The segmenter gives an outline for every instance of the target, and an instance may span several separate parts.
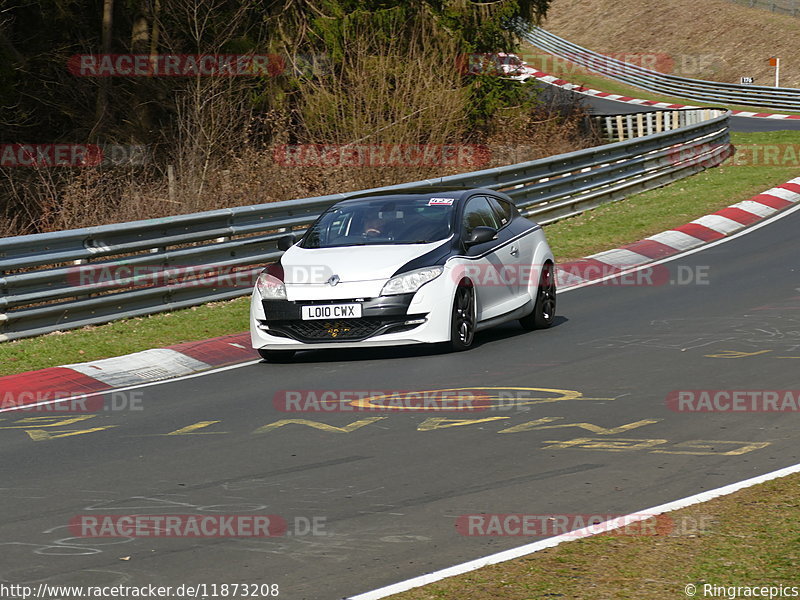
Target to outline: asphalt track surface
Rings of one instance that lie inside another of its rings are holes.
[[[793,210],[781,219],[726,242],[663,264],[651,279],[656,285],[594,285],[559,294],[558,322],[550,330],[526,332],[513,323],[479,334],[476,347],[458,355],[427,348],[307,352],[293,364],[256,364],[129,391],[142,408],[90,415],[80,422],[50,413],[0,413],[0,440],[3,510],[0,516],[0,582],[72,585],[239,583],[280,584],[280,599],[342,598],[534,540],[528,537],[466,537],[453,527],[458,515],[478,513],[576,514],[597,513],[626,514],[800,462],[797,413],[676,413],[664,402],[670,391],[700,389],[797,389],[800,358],[800,211]],[[279,411],[273,400],[282,390],[428,390],[477,387],[517,388],[511,407],[464,413],[404,411],[296,414]],[[89,514],[236,514],[281,514],[294,535],[271,538],[76,538],[67,529],[71,517]],[[313,535],[298,535],[311,519],[322,525]],[[275,424],[285,419],[306,419],[306,423]]]

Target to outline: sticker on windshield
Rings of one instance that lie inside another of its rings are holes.
[[[441,198],[431,197],[428,204],[429,206],[440,205],[444,205],[448,206],[453,204],[454,200],[453,198]]]

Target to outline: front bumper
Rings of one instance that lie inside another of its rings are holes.
[[[282,349],[308,349],[400,345],[449,341],[452,294],[444,277],[440,277],[422,286],[416,293],[391,296],[327,300],[263,300],[256,288],[251,298],[251,339],[254,348],[271,350]],[[356,302],[362,305],[362,317],[358,319],[301,320],[302,305],[343,304]]]

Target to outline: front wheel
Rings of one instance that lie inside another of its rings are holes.
[[[271,350],[259,349],[258,352],[262,359],[268,362],[278,363],[289,362],[295,356],[295,351],[291,350]]]
[[[519,320],[521,325],[528,330],[549,328],[554,322],[556,306],[556,289],[554,268],[553,264],[548,262],[543,268],[537,290],[537,295],[533,311],[528,315]]]
[[[476,319],[475,300],[475,296],[474,289],[471,283],[465,281],[460,283],[456,291],[453,306],[451,320],[451,329],[450,348],[454,351],[463,351],[468,349],[472,346],[474,339]]]

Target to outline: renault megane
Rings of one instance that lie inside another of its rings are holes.
[[[453,191],[378,195],[348,199],[331,206],[298,239],[292,234],[279,240],[278,247],[285,251],[279,262],[266,268],[257,279],[251,302],[251,335],[253,347],[268,361],[289,360],[296,350],[431,343],[446,343],[455,351],[471,348],[476,331],[517,319],[525,329],[548,328],[554,321],[556,302],[554,258],[540,226],[522,216],[507,195],[492,190],[474,189]]]

